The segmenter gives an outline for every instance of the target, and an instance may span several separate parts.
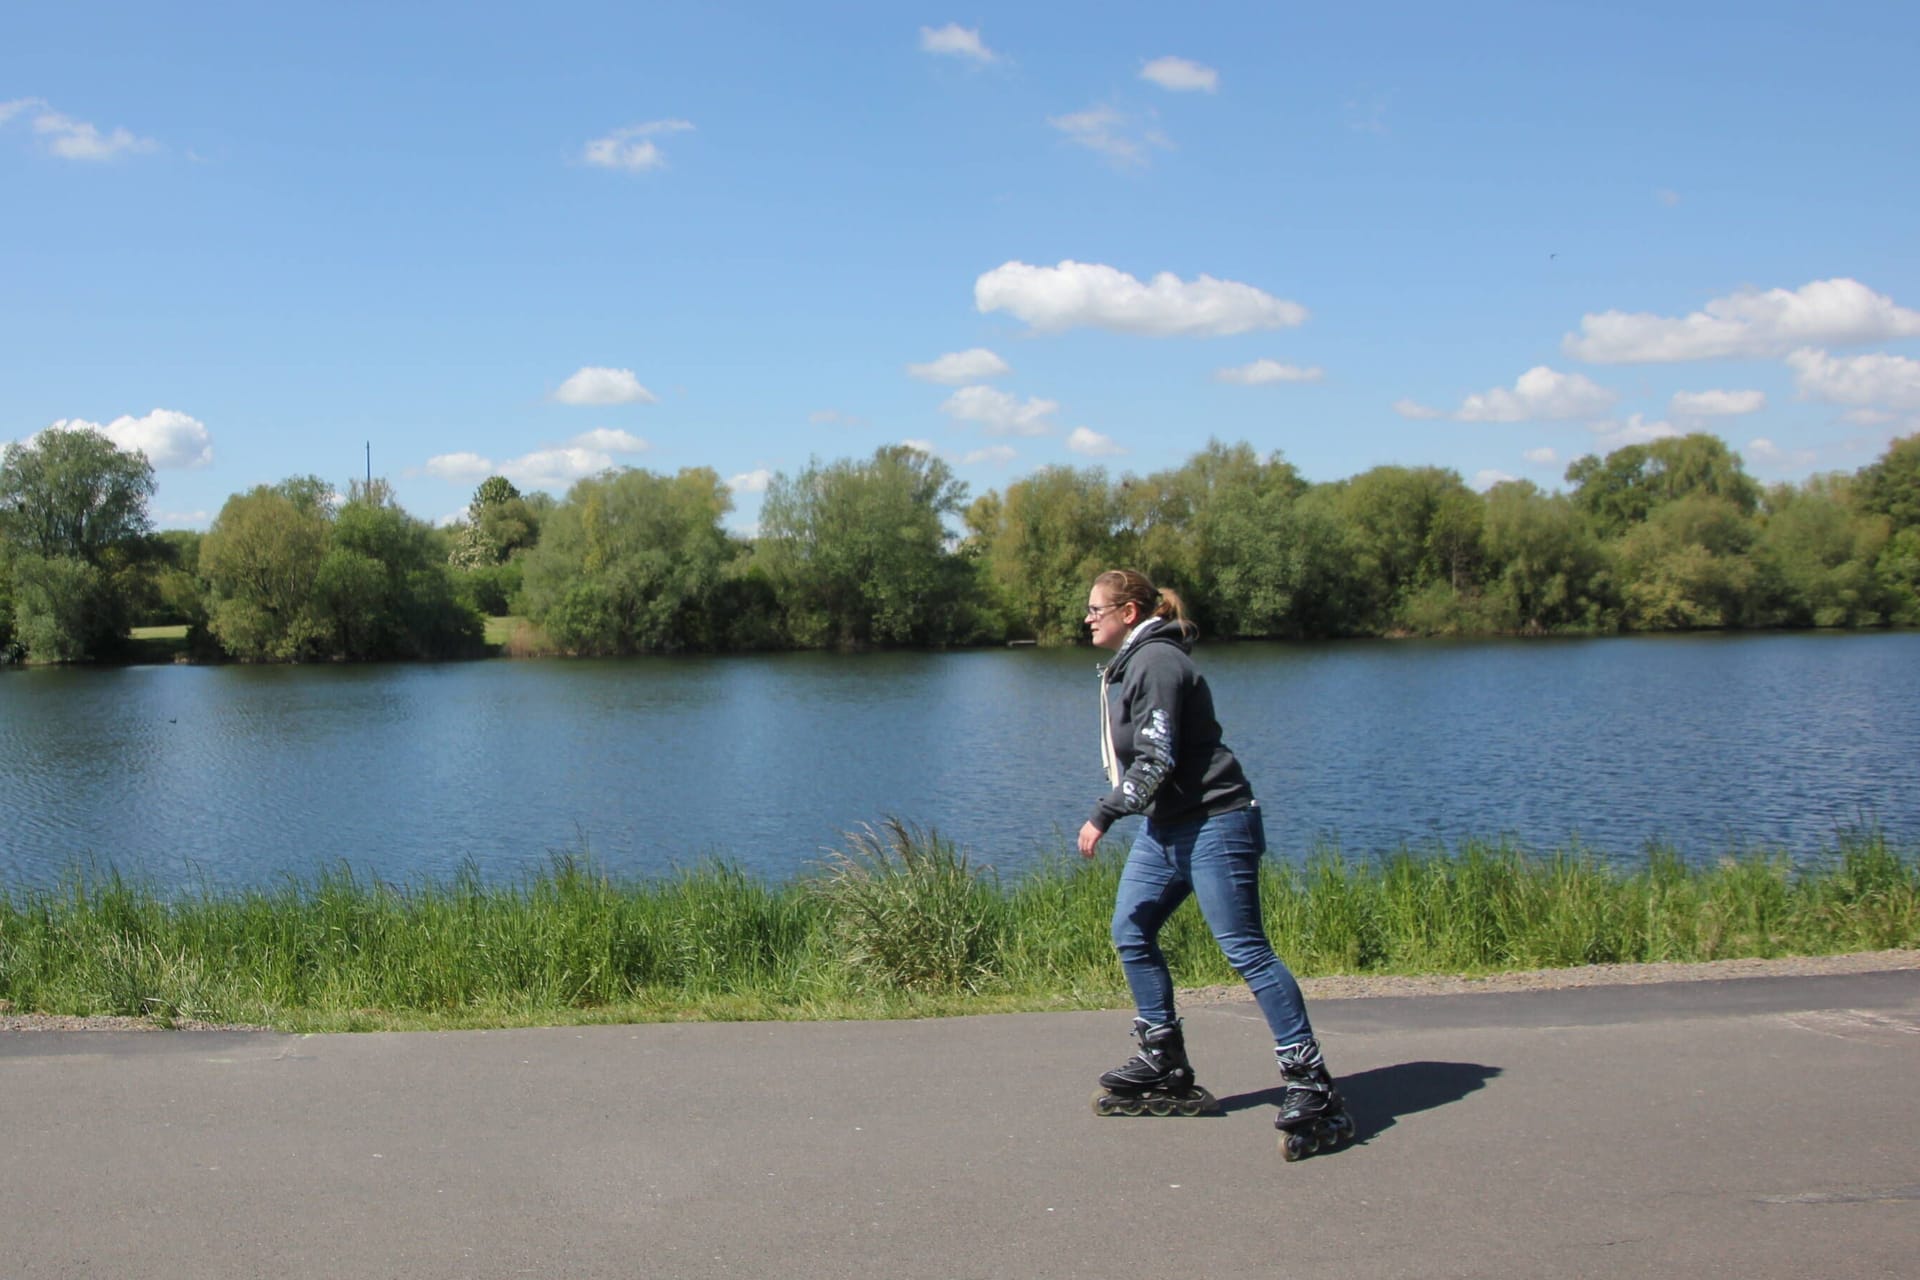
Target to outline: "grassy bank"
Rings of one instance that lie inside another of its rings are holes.
[[[1106,933],[1121,862],[1117,851],[1089,864],[1068,856],[1004,883],[937,836],[892,823],[849,837],[840,853],[803,878],[776,886],[719,863],[660,880],[618,881],[567,855],[516,885],[485,885],[474,875],[408,888],[368,882],[342,870],[271,891],[207,894],[172,900],[112,874],[74,874],[56,890],[0,890],[0,997],[18,1012],[137,1015],[320,1030],[479,1026],[637,1020],[861,1017],[1124,1005],[1124,991]],[[1824,954],[1920,945],[1920,855],[1863,832],[1796,872],[1783,853],[1747,852],[1698,868],[1661,849],[1624,868],[1577,849],[1537,852],[1485,841],[1361,861],[1324,853],[1300,868],[1268,862],[1262,898],[1275,945],[1299,974],[1473,973],[1600,963]],[[1170,924],[1162,942],[1183,985],[1234,981],[1191,905]]]

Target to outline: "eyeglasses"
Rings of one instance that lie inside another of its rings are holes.
[[[1096,621],[1106,613],[1125,606],[1124,602],[1120,604],[1096,605],[1089,605],[1086,611],[1086,618]]]

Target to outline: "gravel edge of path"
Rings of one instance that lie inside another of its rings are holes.
[[[1446,995],[1785,976],[1798,976],[1920,970],[1920,949],[1896,949],[1835,955],[1711,961],[1597,965],[1500,973],[1474,977],[1447,975],[1385,976],[1327,976],[1301,980],[1301,987],[1309,1001]],[[0,1001],[0,1032],[272,1031],[268,1027],[186,1021],[168,1026],[139,1017],[17,1014],[6,1001]],[[1237,1003],[1250,999],[1244,987],[1236,984],[1180,990],[1180,1001],[1191,1004]]]

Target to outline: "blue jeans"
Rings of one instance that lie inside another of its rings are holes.
[[[1231,965],[1247,983],[1279,1045],[1295,1044],[1313,1035],[1298,982],[1273,951],[1261,920],[1258,867],[1267,846],[1259,807],[1251,806],[1210,817],[1170,824],[1145,823],[1129,853],[1120,884],[1112,924],[1112,936],[1140,1017],[1157,1026],[1174,1019],[1174,986],[1157,938],[1162,925],[1190,894],[1197,897],[1204,918]]]

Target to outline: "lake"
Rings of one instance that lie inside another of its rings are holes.
[[[272,885],[337,865],[399,883],[446,878],[468,862],[489,879],[512,879],[560,852],[585,850],[614,873],[659,874],[715,853],[775,880],[805,869],[847,829],[894,814],[951,836],[978,860],[1013,872],[1067,845],[1101,790],[1095,649],[940,652],[299,667],[193,666],[0,670],[0,886],[47,885],[84,860],[172,889]],[[1817,858],[1843,827],[1870,821],[1907,846],[1920,842],[1920,633],[1677,636],[1523,641],[1201,645],[1196,656],[1213,686],[1226,735],[1259,793],[1276,855],[1298,859],[1323,842],[1357,855],[1480,834],[1551,849],[1574,842],[1623,860],[1660,839],[1694,862],[1759,845]]]

